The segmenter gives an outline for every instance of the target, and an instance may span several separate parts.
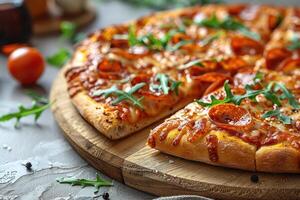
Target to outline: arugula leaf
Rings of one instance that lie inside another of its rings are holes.
[[[67,39],[68,40],[73,44],[79,42],[84,39],[85,35],[86,34],[80,33],[76,33],[77,31],[77,25],[74,23],[67,21],[62,21],[60,25],[60,30],[63,38]]]
[[[45,104],[44,105],[49,103],[49,100],[45,97],[40,95],[34,91],[29,90],[29,91],[26,92],[27,95],[33,99],[31,100],[33,100],[38,104],[43,104],[41,105]]]
[[[137,84],[131,88],[128,92],[123,91],[118,89],[115,85],[110,88],[97,90],[93,92],[92,96],[99,96],[103,95],[106,98],[112,95],[118,96],[117,97],[113,102],[112,100],[112,105],[115,105],[121,102],[122,101],[126,100],[130,102],[135,106],[139,107],[139,108],[143,109],[143,105],[141,104],[141,100],[144,98],[142,97],[138,99],[132,95],[144,86],[147,84],[143,82],[138,84]]]
[[[196,21],[195,23],[201,26],[203,26],[216,29],[220,29],[229,30],[238,31],[242,34],[248,37],[256,40],[260,40],[260,36],[257,33],[253,32],[248,28],[241,23],[237,21],[231,17],[228,17],[221,21],[214,15],[210,16],[212,17],[206,18],[200,21]]]
[[[169,90],[174,91],[176,95],[178,95],[178,91],[179,87],[182,83],[183,82],[173,80],[169,78],[169,76],[160,73],[156,75],[155,80],[155,81],[159,81],[160,85],[152,84],[150,85],[150,89],[153,91],[162,91],[165,95],[169,94]],[[170,86],[169,87],[169,82],[172,85]]]
[[[71,55],[71,54],[67,49],[63,48],[62,48],[58,50],[59,51],[55,53],[55,54],[51,56],[46,59],[48,63],[49,64],[58,68],[62,67],[62,65],[63,65],[70,59]]]
[[[226,95],[226,96],[223,100],[219,100],[215,98],[212,94],[212,96],[210,96],[211,102],[207,103],[200,100],[197,100],[198,103],[203,106],[213,106],[218,104],[227,103],[233,103],[239,106],[242,101],[243,100],[247,98],[252,99],[254,99],[257,95],[262,94],[269,100],[273,102],[273,104],[275,104],[279,106],[281,106],[281,104],[277,96],[271,91],[272,87],[272,86],[270,83],[267,88],[260,90],[252,90],[250,85],[246,85],[245,90],[246,88],[246,93],[242,95],[233,95],[231,91],[230,87],[227,80],[224,84],[224,88]]]
[[[107,187],[113,186],[113,183],[110,181],[109,181],[102,179],[97,173],[95,180],[85,179],[66,178],[59,178],[55,180],[61,184],[71,184],[73,186],[78,185],[83,187],[90,186],[94,186],[95,188],[95,193],[97,193],[98,192],[100,187],[109,186]]]
[[[294,108],[296,109],[300,109],[300,105],[299,104],[292,93],[281,83],[276,83],[275,86],[275,91],[281,90],[284,93],[281,96],[282,99],[288,99],[289,104]]]
[[[176,50],[179,48],[183,45],[185,44],[181,43],[172,47],[168,46],[169,41],[170,41],[175,34],[180,32],[184,32],[183,28],[182,27],[178,29],[173,29],[167,32],[162,38],[158,38],[156,37],[151,33],[144,35],[140,37],[137,37],[135,31],[136,33],[136,29],[134,25],[132,25],[129,27],[128,36],[128,41],[130,46],[132,46],[141,45],[146,47],[151,50],[160,50],[167,49],[167,48],[172,51]]]
[[[205,67],[203,66],[205,65],[203,65],[201,60],[199,59],[195,59],[197,60],[193,60],[183,65],[178,67],[179,70],[182,70],[187,69],[193,66]]]
[[[60,27],[62,35],[65,38],[71,40],[74,36],[76,34],[76,30],[77,28],[75,24],[71,22],[66,21],[62,21],[64,22],[61,22]]]
[[[264,118],[275,117],[279,119],[279,120],[285,124],[290,124],[292,123],[292,119],[289,117],[282,114],[279,109],[274,110],[268,111],[262,115],[262,118],[266,119]]]
[[[264,78],[265,74],[259,71],[255,74],[255,76],[253,80],[254,83],[258,83],[262,81]]]
[[[187,44],[189,44],[193,42],[190,40],[183,40],[179,42],[172,46],[167,46],[167,50],[173,52],[171,51],[175,51],[179,49],[183,46]]]
[[[291,44],[287,46],[288,50],[292,51],[300,48],[300,39],[295,37],[295,39],[294,37],[291,41]]]
[[[208,45],[209,44],[220,37],[221,35],[225,34],[224,31],[219,31],[214,34],[210,36],[205,38],[205,39],[201,41],[201,45],[204,46]]]
[[[40,117],[43,111],[44,111],[50,107],[51,103],[48,103],[43,105],[39,105],[35,102],[33,102],[33,104],[31,107],[27,108],[22,105],[19,106],[19,111],[10,113],[0,116],[0,122],[3,122],[8,121],[15,118],[16,120],[15,127],[17,127],[19,123],[21,118],[31,115],[34,115],[34,120],[37,121]]]

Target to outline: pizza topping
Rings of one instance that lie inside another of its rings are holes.
[[[179,90],[178,92],[179,87],[182,83],[183,82],[173,80],[169,78],[169,76],[165,74],[160,73],[156,75],[154,80],[159,82],[159,85],[155,84],[154,83],[150,84],[150,90],[154,92],[160,92],[162,91],[165,95],[169,94],[169,90],[174,91],[177,96],[179,92]]]
[[[278,70],[281,71],[282,71],[287,74],[292,74],[294,70],[299,69],[300,69],[300,59],[296,59],[288,58],[286,59],[279,65]]]
[[[267,68],[272,70],[277,69],[279,65],[280,65],[283,60],[291,56],[292,55],[291,52],[284,48],[275,48],[268,51],[267,52],[265,57],[266,59],[266,66]]]
[[[236,130],[243,131],[248,130],[253,127],[253,123],[251,115],[247,110],[240,106],[235,105],[231,104],[222,104],[211,107],[208,113],[208,115],[210,119],[217,127],[232,130]]]
[[[268,20],[268,25],[270,30],[273,30],[277,28],[282,22],[284,17],[282,17],[284,16],[280,13],[276,15],[273,15],[275,14],[269,15]]]
[[[143,83],[139,83],[131,88],[128,92],[122,91],[124,90],[119,90],[115,85],[110,88],[106,89],[102,89],[94,91],[92,94],[93,97],[98,96],[102,96],[102,95],[106,98],[112,95],[117,97],[116,99],[112,101],[112,105],[115,105],[123,101],[128,101],[132,103],[133,105],[143,109],[143,105],[141,104],[141,100],[144,98],[142,97],[138,99],[132,95],[147,84]]]
[[[262,115],[262,118],[266,119],[265,118],[275,117],[279,119],[279,120],[285,124],[290,124],[292,123],[292,119],[289,117],[282,114],[279,109],[275,109],[275,110],[268,111]]]
[[[207,135],[206,138],[207,147],[208,151],[209,159],[213,162],[217,162],[219,158],[218,157],[218,139],[216,135]]]
[[[212,15],[211,17],[203,19],[199,21],[196,21],[196,23],[200,26],[209,27],[207,28],[222,29],[227,30],[238,31],[242,34],[246,36],[255,40],[260,40],[260,36],[257,33],[253,32],[250,30],[240,22],[236,20],[229,16],[230,17],[227,17],[222,21],[217,18],[216,15]]]
[[[300,48],[300,39],[296,37],[291,40],[291,44],[287,47],[290,51],[296,50]]]
[[[237,55],[243,56],[244,55],[258,55],[263,53],[263,45],[259,42],[250,38],[238,36],[236,36],[231,39],[231,47],[234,53]]]

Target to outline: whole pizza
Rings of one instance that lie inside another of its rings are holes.
[[[256,171],[300,173],[300,167],[300,9],[277,6],[237,4],[224,5],[220,4],[195,7],[152,14],[131,22],[102,29],[92,34],[78,45],[71,61],[67,64],[65,75],[68,86],[68,91],[74,105],[86,120],[108,138],[117,139],[127,136],[167,117],[166,119],[150,132],[147,145],[162,152],[187,159],[204,162],[209,164]]]

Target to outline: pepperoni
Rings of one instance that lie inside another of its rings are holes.
[[[98,65],[97,67],[99,71],[104,72],[120,72],[122,69],[122,65],[120,61],[115,60],[103,59]]]
[[[231,15],[236,16],[240,15],[240,13],[248,6],[245,4],[231,4],[233,5],[228,5],[227,8],[227,12]]]
[[[136,75],[131,81],[131,84],[134,85],[135,85],[142,82],[148,83],[150,81],[151,77],[151,75],[149,74],[140,74]]]
[[[220,128],[237,131],[243,131],[248,130],[252,128],[254,124],[250,113],[245,109],[243,107],[231,104],[220,104],[210,108],[208,114],[211,121]]]
[[[194,77],[193,78],[194,80],[202,82],[207,82],[212,83],[219,80],[231,80],[232,78],[228,75],[222,73],[214,72],[208,72],[210,73],[206,73],[200,76]]]
[[[224,69],[228,71],[236,71],[242,68],[247,68],[249,66],[246,61],[245,62],[242,58],[238,57],[232,57],[234,58],[229,58],[222,61],[221,64],[223,68]]]
[[[183,33],[175,33],[177,34],[173,35],[172,40],[173,43],[175,44],[183,40],[190,40],[191,38],[187,35]]]
[[[216,135],[208,135],[206,138],[206,142],[208,151],[209,159],[213,162],[217,162],[219,158],[218,157],[218,139]]]
[[[280,19],[278,18],[281,16],[276,15],[276,16],[272,14],[271,13],[268,17],[268,26],[270,30],[273,30],[278,27],[280,23]]]
[[[267,52],[265,58],[266,56],[266,67],[269,69],[273,69],[271,70],[277,69],[277,68],[281,63],[284,60],[292,55],[292,53],[285,48],[275,48],[268,51]]]
[[[277,69],[280,71],[282,71],[287,74],[292,74],[292,73],[295,69],[299,69],[300,67],[300,59],[296,59],[288,58],[282,62]]]
[[[145,57],[145,56],[149,55],[149,51],[147,51],[136,53],[133,51],[131,52],[125,49],[112,48],[111,51],[113,53],[123,58],[130,60],[134,60]]]
[[[241,36],[236,36],[231,39],[231,47],[234,53],[237,55],[243,56],[244,55],[259,55],[263,53],[263,45],[259,42],[250,38]]]
[[[153,135],[151,134],[148,139],[147,142],[150,147],[153,148],[156,146],[155,135]]]
[[[210,71],[215,71],[219,68],[220,64],[219,66],[218,62],[212,61],[203,61],[201,62],[202,66],[197,66],[197,65],[189,67],[188,69],[189,73],[192,77],[194,76],[198,76]]]

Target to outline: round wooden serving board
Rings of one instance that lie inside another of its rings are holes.
[[[164,154],[145,146],[146,140],[151,127],[149,127],[124,139],[113,141],[109,140],[85,121],[73,106],[67,93],[66,84],[63,74],[64,68],[54,82],[51,93],[51,101],[54,102],[52,108],[55,117],[59,125],[64,130],[64,135],[78,153],[94,167],[111,177],[130,186],[146,192],[161,196],[167,195],[190,194],[194,194],[219,199],[294,199],[300,199],[300,175],[292,174],[278,174],[256,173],[259,177],[259,183],[254,183],[250,181],[250,176],[255,173],[250,172],[219,167],[216,167],[201,163],[189,161]]]

